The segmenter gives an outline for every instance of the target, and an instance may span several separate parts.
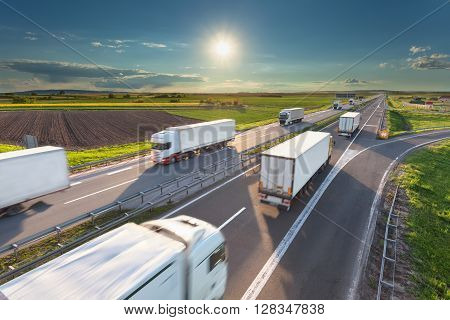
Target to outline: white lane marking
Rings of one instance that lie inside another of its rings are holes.
[[[388,175],[391,170],[398,160],[402,158],[408,153],[413,150],[421,147],[425,145],[431,144],[442,140],[449,139],[447,137],[425,142],[415,146],[413,146],[404,151],[391,162],[384,173],[379,185],[371,206],[370,211],[366,233],[364,237],[364,244],[366,245],[360,247],[357,257],[357,262],[354,266],[357,268],[355,277],[353,277],[352,284],[347,295],[348,299],[354,299],[357,287],[359,283],[362,272],[363,263],[367,258],[368,254],[368,250],[365,250],[368,243],[372,243],[372,238],[370,242],[367,240],[372,233],[371,229],[372,230],[374,226],[373,221],[373,217],[378,215],[378,211],[377,209],[382,193],[387,182]]]
[[[243,172],[229,180],[226,181],[220,185],[212,189],[207,192],[202,194],[196,198],[181,206],[175,209],[162,217],[160,218],[163,219],[168,218],[186,207],[194,203],[213,192],[219,189],[235,180],[249,172],[255,168],[259,166],[259,164]]]
[[[78,182],[74,182],[70,184],[70,187],[81,184],[83,182],[81,181],[76,181]]]
[[[218,230],[221,230],[233,220],[244,211],[247,209],[244,207],[242,208],[226,221],[219,227],[218,226]]]
[[[132,169],[135,166],[130,166],[128,167],[127,167],[120,169],[107,173],[108,176],[112,175],[125,171]]]
[[[244,300],[255,300],[264,287],[280,262],[282,258],[305,222],[325,191],[346,163],[350,161],[350,152],[347,152],[355,140],[378,109],[381,103],[380,102],[363,126],[347,147],[333,168],[319,187],[305,207],[281,241],[266,263],[256,277],[241,299]],[[356,152],[351,152],[354,157]]]
[[[94,195],[110,190],[126,184],[128,184],[137,180],[139,179],[137,178],[135,178],[121,183],[107,188],[103,189],[87,195],[71,200],[64,203],[65,205],[68,204],[81,200]]]

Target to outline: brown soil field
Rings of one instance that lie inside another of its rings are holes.
[[[27,134],[36,136],[40,145],[47,145],[60,146],[70,149],[81,149],[141,141],[153,133],[168,127],[198,122],[197,120],[182,117],[158,111],[138,110],[130,110],[128,111],[22,111],[0,112],[0,143],[22,145],[24,135]]]

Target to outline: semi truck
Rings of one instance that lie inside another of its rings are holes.
[[[284,126],[292,124],[297,122],[301,122],[304,117],[304,109],[302,108],[291,108],[289,109],[284,109],[280,111],[279,116],[279,122],[281,126]]]
[[[261,157],[261,166],[259,186],[259,194],[261,202],[277,206],[289,210],[293,199],[302,189],[313,178],[315,174],[321,171],[328,165],[331,155],[333,144],[332,137],[329,133],[308,131],[293,138],[262,152]]]
[[[69,175],[66,155],[63,148],[50,146],[45,146],[36,148],[0,153],[0,215],[11,214],[21,212],[20,203],[70,187]]]
[[[335,100],[333,103],[333,109],[340,110],[342,110],[342,104],[340,100]]]
[[[340,116],[339,121],[338,133],[342,136],[346,136],[350,137],[353,136],[354,132],[359,129],[360,121],[360,113],[356,112],[346,112],[346,113]]]
[[[226,286],[228,264],[224,238],[220,230],[208,223],[188,216],[179,216],[174,218],[149,221],[141,224],[129,223],[112,230],[0,286],[0,295],[5,299],[18,300],[22,299],[31,300],[39,299],[52,300],[145,300],[208,299],[220,299],[224,294]]]
[[[354,99],[349,99],[349,105],[354,105],[355,103]]]
[[[155,133],[151,136],[152,150],[152,160],[156,163],[167,164],[181,160],[192,156],[201,150],[213,147],[225,147],[228,142],[234,139],[235,135],[235,120],[227,119],[213,121],[175,127],[170,127],[162,131]]]

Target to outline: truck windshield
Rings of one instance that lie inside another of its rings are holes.
[[[171,144],[170,142],[166,143],[153,143],[152,149],[157,150],[166,150],[170,148]]]
[[[287,119],[288,118],[288,114],[286,113],[280,113],[279,118],[282,119]]]

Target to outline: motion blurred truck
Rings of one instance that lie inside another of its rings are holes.
[[[23,150],[8,152],[0,154],[0,215],[20,213],[21,209],[20,203],[61,190],[69,187],[70,183],[67,161],[65,152],[63,148],[49,146],[41,147]]]
[[[226,119],[194,124],[175,127],[170,127],[162,131],[156,133],[151,136],[152,150],[152,160],[157,163],[167,164],[181,160],[185,158],[191,157],[202,149],[206,149],[212,147],[225,147],[228,142],[234,139],[235,135],[235,120]]]
[[[347,112],[339,117],[339,125],[338,129],[339,135],[351,137],[358,128],[359,130],[360,120],[360,113],[356,112]]]
[[[140,225],[129,223],[106,233],[16,278],[0,286],[0,297],[8,299],[85,300],[163,300],[186,299],[220,299],[224,294],[226,286],[228,264],[224,237],[219,229],[201,220],[186,216],[179,216],[174,218],[149,221]]]
[[[292,108],[288,109],[284,109],[280,111],[279,116],[279,122],[281,126],[284,126],[299,122],[301,122],[304,117],[304,109],[302,108]]]
[[[261,166],[259,186],[259,194],[261,202],[282,207],[289,210],[291,205],[292,200],[309,181],[313,178],[315,174],[325,169],[328,164],[331,157],[332,147],[332,137],[329,133],[308,131],[265,151],[261,155]]]

